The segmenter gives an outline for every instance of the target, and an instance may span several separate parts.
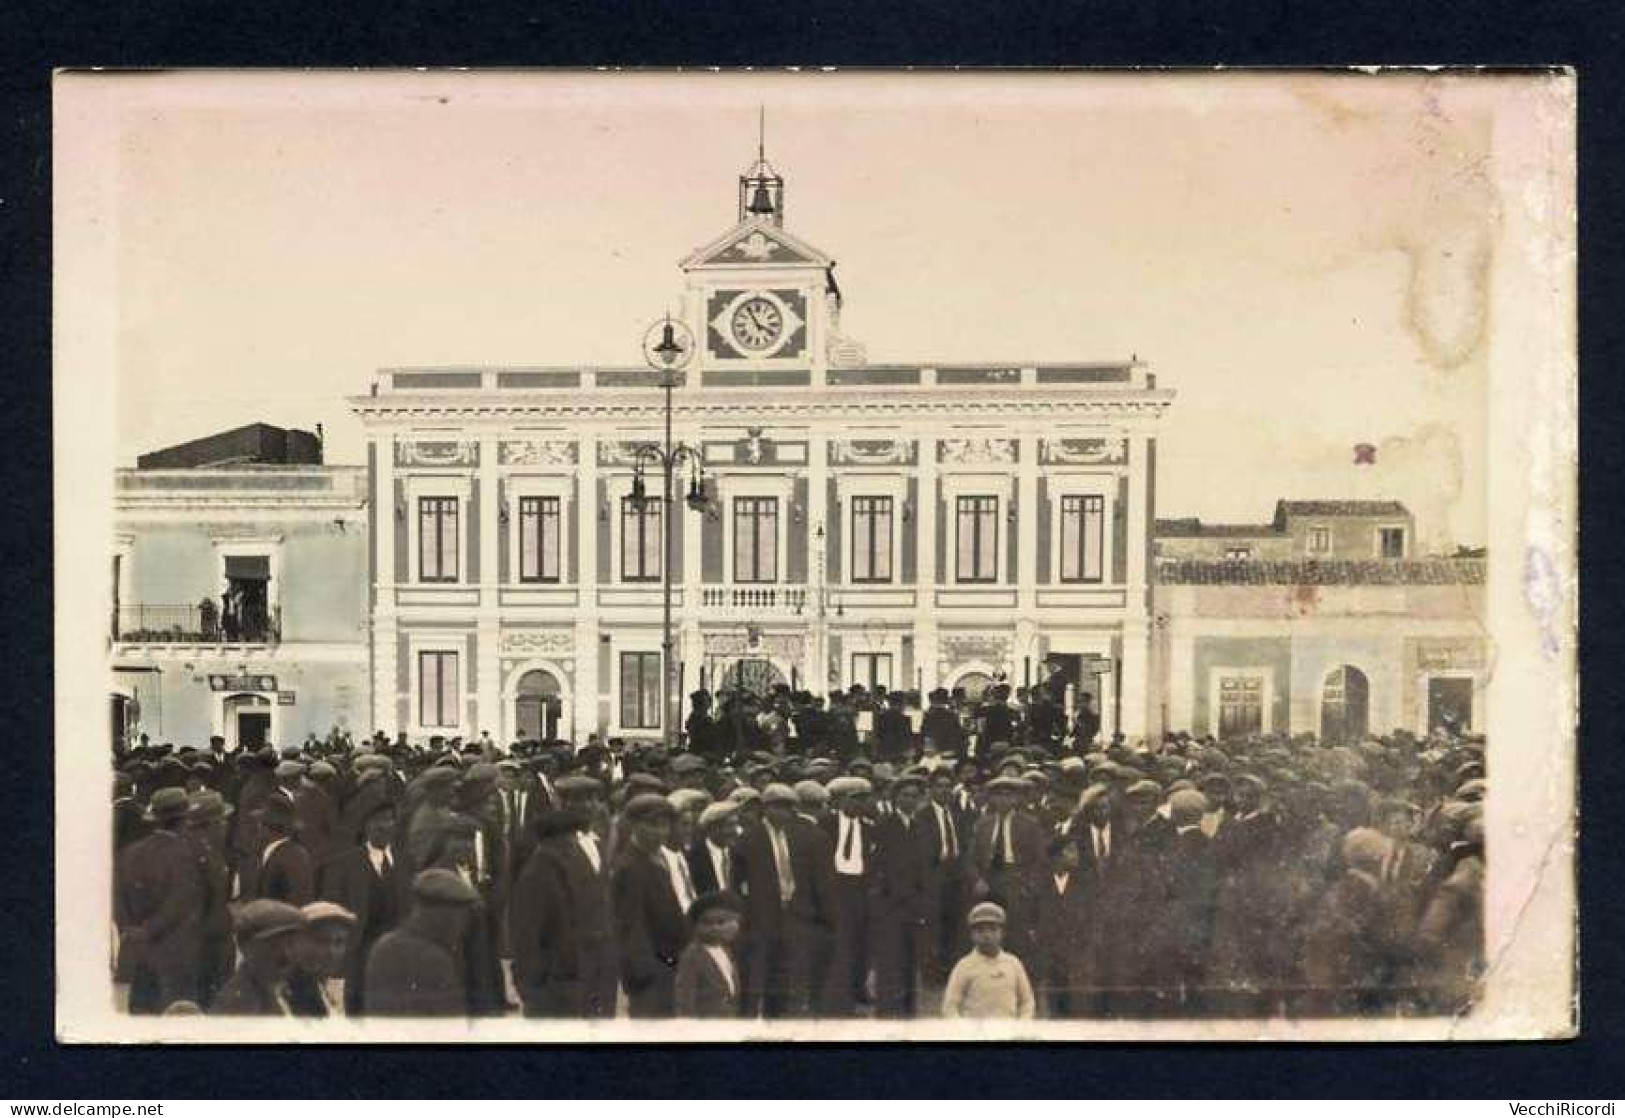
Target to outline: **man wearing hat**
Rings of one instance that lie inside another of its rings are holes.
[[[957,716],[950,705],[950,693],[945,689],[938,686],[929,693],[929,708],[925,713],[922,724],[922,734],[925,740],[927,751],[956,759],[964,755],[966,745],[964,731]]]
[[[332,764],[324,760],[317,760],[309,766],[293,794],[297,832],[309,853],[318,872],[337,849],[340,815],[337,797],[338,786],[337,771]]]
[[[240,958],[233,974],[209,1007],[210,1014],[224,1016],[290,1016],[292,1011],[288,998],[287,984],[294,967],[294,942],[305,926],[303,915],[297,907],[276,900],[261,899],[247,902],[237,911],[236,936]]]
[[[741,842],[741,865],[747,894],[746,1014],[775,1018],[806,1015],[812,1008],[814,984],[822,978],[819,966],[834,925],[832,868],[833,851],[822,830],[796,817],[800,801],[791,787],[775,783],[763,790],[764,821],[746,833]]]
[[[1019,806],[1030,790],[1028,784],[1019,777],[1001,776],[988,783],[988,810],[976,823],[970,851],[973,899],[990,900],[1001,906],[1006,918],[1006,940],[1017,954],[1031,954],[1032,908],[1045,867],[1045,837],[1041,826]]]
[[[924,774],[913,769],[900,775],[892,784],[893,812],[875,824],[875,856],[870,955],[874,970],[877,1013],[882,1017],[911,1018],[918,1014],[920,985],[926,979],[925,964],[932,958],[941,904],[938,875],[932,872],[932,860],[938,853],[938,835],[924,807],[926,798]]]
[[[296,833],[295,806],[284,796],[277,794],[268,798],[260,811],[260,824],[267,841],[260,854],[254,877],[254,897],[283,901],[298,908],[316,899],[315,869],[310,854]]]
[[[739,804],[729,799],[706,806],[702,811],[697,822],[697,833],[687,852],[690,874],[697,891],[702,894],[735,890],[738,877],[737,845],[741,832],[739,817]]]
[[[334,986],[342,977],[357,923],[356,916],[339,904],[318,900],[300,910],[306,926],[293,942],[294,967],[287,986],[289,1004],[294,1016],[327,1017],[341,1015],[341,1003],[334,993]]]
[[[205,881],[196,848],[181,832],[190,810],[188,794],[180,787],[163,787],[153,792],[143,817],[151,829],[148,835],[127,848],[117,863],[115,917],[120,934],[120,971],[130,977],[129,1012],[156,1015],[177,1001],[199,1002],[202,953],[202,923]]]
[[[609,909],[609,876],[600,842],[593,829],[603,785],[591,777],[573,774],[556,781],[561,806],[536,817],[534,850],[517,878],[509,908],[509,943],[514,955],[513,976],[526,1016],[547,1017],[607,1018],[615,1014],[617,974],[615,942]]]
[[[887,695],[885,707],[877,714],[875,722],[875,756],[877,760],[899,762],[912,758],[912,725],[905,711],[905,696],[903,692],[894,690]]]
[[[200,934],[199,1005],[207,1009],[216,993],[229,978],[235,961],[230,912],[230,871],[226,861],[226,829],[232,810],[218,791],[204,790],[190,795],[184,834],[194,847],[202,880],[200,907]]]
[[[417,874],[412,880],[413,909],[397,928],[384,935],[371,950],[365,970],[364,1002],[369,1015],[422,1017],[439,1016],[466,1016],[470,1008],[463,970],[456,957],[479,893],[460,874],[444,868],[429,868]]]
[[[676,812],[668,798],[651,793],[634,796],[621,811],[627,835],[612,875],[611,896],[621,984],[627,994],[631,1016],[639,1018],[671,1017],[674,1012],[676,964],[690,933],[686,913],[696,898],[686,860],[676,859],[682,873],[674,879],[665,855]]]
[[[987,700],[983,703],[980,714],[981,735],[984,748],[990,749],[1001,744],[1008,746],[1017,740],[1016,714],[1009,704],[1010,690],[1008,684],[1000,683],[990,689]]]
[[[823,824],[823,831],[832,850],[834,918],[832,952],[820,1007],[829,1016],[849,1016],[858,1002],[867,1002],[866,982],[869,971],[870,919],[870,894],[875,882],[876,843],[872,825],[871,783],[860,776],[839,776],[827,785],[831,809]]]
[[[378,800],[363,821],[363,841],[334,857],[322,877],[322,897],[353,913],[357,922],[349,941],[344,968],[344,1007],[347,1017],[365,1014],[363,981],[366,958],[373,944],[394,927],[410,906],[409,877],[397,860],[392,844],[397,828],[395,807],[386,800]]]

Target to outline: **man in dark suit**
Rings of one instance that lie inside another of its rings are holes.
[[[187,792],[177,786],[156,789],[143,816],[152,832],[126,849],[118,862],[115,916],[120,935],[120,969],[130,976],[130,1013],[158,1014],[177,1001],[199,1002],[205,880],[197,849],[181,832],[190,808]]]
[[[1080,1015],[1084,1003],[1078,998],[1079,960],[1087,945],[1086,927],[1090,914],[1087,904],[1087,886],[1081,866],[1079,844],[1071,834],[1052,836],[1047,847],[1049,870],[1039,890],[1035,910],[1035,951],[1029,967],[1040,1003],[1050,1018],[1066,1018]]]
[[[764,821],[746,833],[741,842],[741,862],[747,897],[746,932],[746,1014],[774,1018],[805,1015],[811,1011],[814,985],[820,978],[815,961],[834,928],[832,850],[822,830],[796,817],[799,800],[792,787],[774,783],[763,790]]]
[[[877,712],[875,726],[875,758],[880,761],[902,762],[911,758],[913,753],[912,738],[912,725],[905,711],[905,694],[894,690],[887,695],[885,708]]]
[[[1045,837],[1039,824],[1017,806],[1030,789],[1023,779],[1005,775],[988,783],[989,810],[976,822],[971,849],[971,889],[973,901],[990,901],[1001,906],[1007,916],[1005,944],[1019,959],[1031,953],[1034,932],[1032,906],[1045,865]]]
[[[206,790],[191,794],[185,832],[195,849],[202,881],[200,932],[199,1006],[206,1009],[232,972],[235,956],[229,903],[231,875],[226,859],[226,828],[232,809],[218,791]]]
[[[1209,959],[1216,877],[1211,840],[1201,825],[1209,805],[1202,792],[1185,788],[1169,797],[1169,820],[1173,830],[1162,857],[1161,917],[1155,925],[1161,929],[1157,984],[1167,993],[1160,1001],[1163,1009],[1179,1014],[1198,1013],[1207,1007]]]
[[[288,993],[288,982],[295,968],[295,943],[305,930],[305,920],[300,910],[282,902],[262,899],[245,904],[237,916],[236,937],[241,956],[233,973],[209,1007],[210,1014],[224,1016],[288,1016],[292,1014]]]
[[[925,967],[934,954],[933,940],[941,904],[933,863],[940,855],[939,832],[926,806],[925,779],[917,773],[905,773],[894,782],[891,789],[895,811],[877,825],[871,951],[875,974],[877,1012],[884,1017],[912,1018],[918,1015],[921,983],[927,978]]]
[[[869,953],[871,934],[871,893],[875,886],[877,849],[871,803],[872,787],[869,781],[857,776],[842,776],[828,782],[830,810],[820,824],[831,848],[834,913],[833,939],[827,975],[818,1009],[826,1016],[850,1016],[858,1002],[869,1002],[866,984],[870,964]]]
[[[297,834],[294,804],[285,796],[276,792],[267,799],[260,812],[260,822],[266,841],[259,856],[254,897],[281,901],[299,908],[316,899],[316,880],[312,858]]]
[[[337,855],[329,864],[322,877],[322,897],[342,906],[356,916],[357,923],[352,931],[343,968],[345,1012],[349,1017],[365,1014],[363,973],[372,944],[393,928],[409,906],[408,884],[403,866],[398,866],[392,844],[397,822],[394,806],[386,801],[378,801],[364,822],[364,842]]]
[[[469,1009],[469,998],[457,950],[465,935],[470,909],[479,900],[477,890],[454,871],[432,867],[417,874],[412,883],[413,909],[398,927],[382,936],[370,950],[365,971],[363,1003],[370,1016],[467,1016]]]
[[[1010,689],[1007,684],[999,683],[992,688],[988,699],[983,705],[981,713],[981,735],[984,751],[1002,743],[1008,747],[1016,741],[1016,713],[1009,705]]]
[[[604,1018],[615,1016],[617,980],[614,939],[609,909],[608,868],[594,827],[602,785],[593,778],[573,774],[557,781],[562,808],[536,816],[534,849],[516,881],[509,908],[509,942],[514,954],[513,975],[526,1016]]]
[[[621,983],[627,994],[631,1016],[640,1018],[665,1018],[674,1014],[676,967],[689,935],[685,906],[679,903],[663,852],[675,821],[676,811],[665,797],[651,793],[634,796],[623,809],[622,822],[629,832],[612,874],[611,896]]]
[[[966,744],[964,731],[957,715],[949,704],[950,696],[946,689],[936,688],[929,693],[929,707],[923,716],[922,733],[927,749],[947,757],[956,759],[964,755]]]
[[[697,834],[686,854],[694,887],[700,895],[737,890],[739,875],[737,847],[741,832],[738,803],[726,800],[707,805],[699,816]]]
[[[968,935],[964,917],[968,910],[965,862],[968,841],[974,831],[975,813],[961,808],[955,797],[953,776],[944,768],[929,777],[929,799],[920,812],[922,825],[929,835],[929,856],[924,887],[928,921],[927,953],[922,963],[926,981],[934,987],[944,986],[951,968],[968,948]]]

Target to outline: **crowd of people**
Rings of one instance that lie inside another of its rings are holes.
[[[133,1013],[580,1018],[1030,1016],[1057,1018],[1459,1013],[1470,1005],[1482,967],[1484,741],[1445,731],[1423,739],[1403,732],[1340,743],[1268,734],[1221,742],[1178,733],[1148,743],[1102,738],[1094,711],[1042,686],[1015,692],[1001,682],[978,699],[937,689],[925,697],[856,687],[823,701],[780,685],[766,696],[693,694],[680,748],[642,741],[515,741],[330,736],[279,749],[137,743],[114,756],[116,974]]]

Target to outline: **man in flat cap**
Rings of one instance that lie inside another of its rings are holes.
[[[701,894],[736,890],[739,875],[737,847],[741,832],[738,804],[730,799],[705,806],[697,821],[696,834],[687,851],[690,874],[696,889]]]
[[[395,807],[386,800],[377,800],[362,822],[364,833],[362,842],[337,855],[329,864],[322,878],[322,897],[354,914],[357,922],[350,938],[344,968],[344,1008],[347,1016],[365,1015],[363,978],[367,956],[373,944],[394,927],[410,907],[409,876],[394,852],[393,840],[398,828]]]
[[[935,950],[933,946],[941,906],[937,876],[932,871],[932,860],[937,854],[937,831],[924,809],[926,801],[925,779],[922,772],[911,770],[900,775],[891,786],[894,811],[874,825],[876,852],[871,897],[870,959],[874,970],[876,1011],[881,1017],[912,1018],[919,1013],[921,984],[926,980],[925,966]]]
[[[1005,939],[1013,952],[1031,954],[1032,908],[1045,867],[1045,836],[1038,822],[1019,807],[1030,790],[1026,782],[1018,777],[1000,776],[987,784],[988,809],[976,824],[971,847],[972,899],[992,901],[1003,909],[1006,919]]]
[[[413,909],[397,928],[380,938],[369,954],[365,972],[364,1003],[370,1016],[405,1016],[410,1017],[465,1016],[470,1010],[463,969],[458,960],[459,945],[465,937],[470,911],[478,901],[478,891],[460,875],[448,869],[431,868],[418,873],[412,880]]]
[[[226,833],[232,810],[220,793],[211,789],[193,793],[190,797],[184,833],[195,849],[202,882],[200,905],[200,933],[199,1006],[206,1010],[216,993],[229,978],[235,960],[230,909],[231,873],[226,858]]]
[[[850,1016],[857,1003],[870,1001],[865,987],[869,970],[870,912],[871,893],[875,882],[876,842],[872,828],[871,783],[860,776],[841,776],[830,781],[827,787],[831,810],[822,827],[832,850],[834,927],[831,956],[820,1008],[828,1016]]]
[[[773,783],[762,792],[765,819],[742,837],[740,858],[747,895],[746,987],[746,1015],[775,1018],[805,1015],[811,1011],[814,983],[820,980],[819,965],[833,928],[833,851],[822,830],[797,818],[798,798],[789,786]]]
[[[598,837],[593,829],[603,785],[591,777],[573,774],[556,781],[561,807],[538,815],[535,824],[536,844],[515,884],[509,908],[509,942],[514,954],[513,975],[526,1017],[613,1018],[616,1004],[617,967],[615,942],[609,908],[609,869]]]
[[[324,1017],[340,1016],[342,1010],[340,997],[335,994],[335,984],[341,981],[357,922],[355,915],[340,905],[325,901],[317,901],[303,907],[301,911],[305,927],[293,941],[294,967],[287,986],[289,1004],[295,1016]]]
[[[233,974],[209,1007],[210,1014],[225,1016],[289,1016],[292,1012],[288,997],[287,984],[294,967],[294,941],[304,928],[304,918],[298,908],[279,901],[262,899],[249,902],[239,909],[236,918],[236,937],[240,958]]]
[[[197,849],[182,832],[191,807],[187,793],[180,787],[162,787],[153,792],[144,815],[151,832],[125,850],[116,865],[115,918],[120,935],[120,969],[130,977],[130,1013],[157,1014],[178,1001],[199,1002],[205,880]]]
[[[681,862],[683,875],[674,882],[665,855],[676,812],[667,798],[651,793],[634,796],[621,811],[627,837],[612,873],[611,905],[615,926],[621,985],[627,994],[631,1016],[639,1018],[657,1018],[673,1016],[677,962],[689,934],[686,912],[696,898],[685,860]]]

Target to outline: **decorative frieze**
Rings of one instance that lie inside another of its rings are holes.
[[[499,460],[502,465],[573,466],[577,460],[577,450],[575,442],[558,440],[503,440],[499,447]]]
[[[1048,464],[1122,464],[1126,459],[1126,443],[1122,438],[1054,438],[1044,437],[1039,439],[1040,460]]]
[[[477,466],[479,462],[478,442],[466,440],[404,440],[396,442],[396,466]]]
[[[1016,463],[1016,440],[1004,438],[951,438],[941,440],[938,445],[938,459],[940,463],[956,465],[1007,465]]]
[[[973,661],[980,661],[998,665],[1008,662],[1012,653],[1012,637],[1008,634],[986,633],[955,634],[939,633],[938,642],[939,652],[944,660],[959,663]]]
[[[833,465],[909,465],[914,463],[916,444],[911,440],[878,438],[874,439],[833,439],[830,444],[830,458]]]
[[[574,657],[575,640],[573,631],[557,630],[510,630],[502,634],[501,650],[503,654],[560,657]]]

